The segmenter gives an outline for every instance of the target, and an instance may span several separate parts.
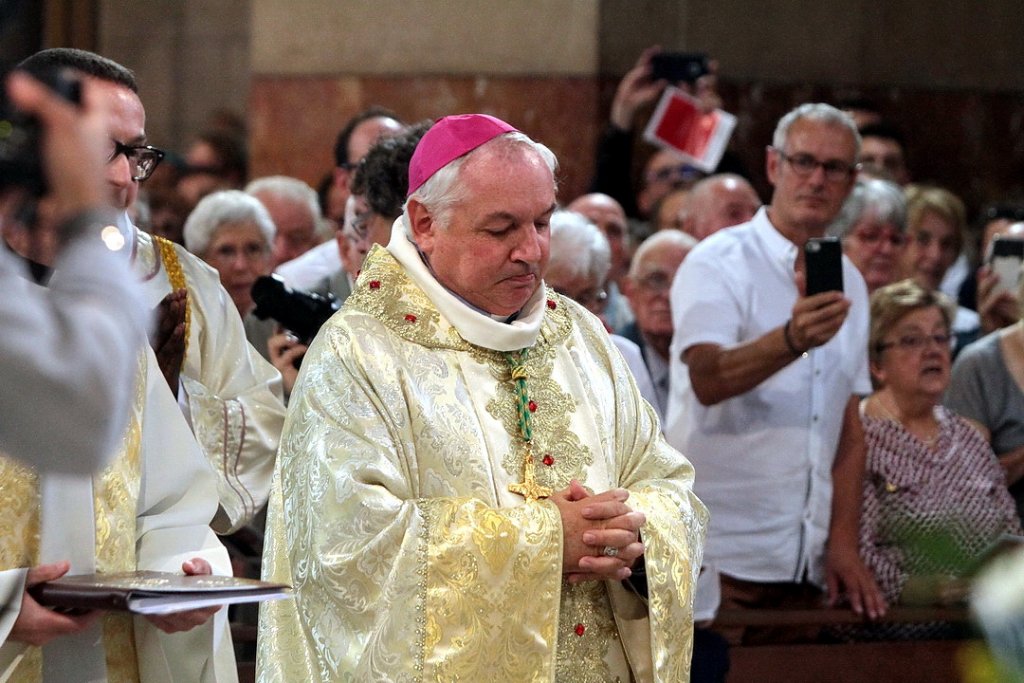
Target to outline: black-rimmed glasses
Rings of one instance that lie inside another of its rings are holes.
[[[821,161],[808,154],[799,154],[789,155],[779,150],[775,150],[780,158],[789,164],[796,174],[801,177],[811,176],[818,167],[822,168],[826,179],[832,182],[840,182],[848,180],[857,169],[857,165],[848,163],[838,160]]]
[[[149,145],[127,145],[115,140],[111,140],[113,148],[107,160],[108,163],[112,162],[122,153],[129,161],[132,179],[140,182],[146,180],[153,172],[165,155],[163,151]]]

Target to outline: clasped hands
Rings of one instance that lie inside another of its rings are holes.
[[[645,551],[638,533],[647,520],[642,512],[632,510],[626,503],[630,492],[619,487],[595,495],[573,479],[567,488],[553,494],[550,499],[557,507],[561,516],[563,532],[563,573],[571,583],[596,580],[623,580],[628,578],[636,561]],[[605,553],[605,549],[614,549],[618,552],[613,556]]]
[[[82,614],[66,614],[42,606],[29,594],[28,589],[37,584],[59,578],[69,571],[70,565],[66,560],[56,563],[36,566],[28,571],[20,611],[8,638],[32,645],[41,646],[61,636],[77,634],[89,628],[102,613],[99,609]],[[167,633],[187,631],[208,621],[221,607],[211,607],[155,616],[146,616],[147,620],[157,628]],[[212,568],[206,560],[194,558],[183,563],[182,570],[186,575],[212,575]]]

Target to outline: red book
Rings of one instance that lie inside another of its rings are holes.
[[[701,111],[698,100],[677,88],[668,87],[663,94],[644,132],[644,138],[652,144],[678,152],[690,164],[702,171],[712,173],[718,165],[736,123],[736,117],[729,113],[718,109],[708,112]]]

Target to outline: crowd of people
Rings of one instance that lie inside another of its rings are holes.
[[[293,586],[294,599],[266,605],[260,614],[259,674],[262,681],[398,680],[427,672],[437,680],[571,680],[583,667],[591,680],[724,681],[729,645],[798,639],[939,637],[950,633],[943,624],[894,626],[884,621],[891,605],[962,602],[967,580],[1001,538],[1020,535],[1024,504],[1024,284],[1008,281],[985,260],[995,240],[1024,239],[1024,205],[997,203],[980,211],[975,231],[956,189],[915,182],[902,135],[875,113],[821,102],[800,105],[780,119],[765,154],[771,194],[764,203],[728,151],[714,174],[701,173],[670,149],[652,150],[637,184],[632,183],[633,127],[668,84],[652,77],[649,49],[618,85],[588,194],[558,198],[555,154],[508,123],[486,115],[454,115],[410,125],[390,110],[373,106],[342,125],[334,149],[335,166],[315,189],[297,177],[248,178],[244,124],[223,114],[178,158],[146,145],[145,110],[132,72],[97,54],[60,48],[34,54],[24,66],[74,68],[105,107],[110,146],[104,173],[119,249],[139,286],[115,285],[154,310],[148,346],[116,349],[137,386],[101,442],[115,457],[54,476],[47,461],[66,444],[32,438],[26,450],[8,436],[20,413],[4,410],[1,508],[11,533],[0,539],[0,585],[21,596],[0,621],[0,664],[25,680],[92,680],[231,681],[235,675],[226,610],[194,610],[163,618],[58,614],[37,605],[27,589],[64,574],[141,570],[260,575]],[[5,216],[6,245],[59,287],[94,254],[39,238],[82,206],[48,215],[43,203],[31,230]],[[863,615],[863,627],[834,631],[719,627],[716,612],[754,607],[820,607],[827,604]],[[341,307],[312,340],[259,313],[252,286],[264,276]],[[808,292],[806,248],[828,237],[842,244],[841,291]],[[712,73],[684,86],[709,110],[721,105]]]

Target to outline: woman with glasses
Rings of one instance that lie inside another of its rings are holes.
[[[1006,489],[1004,474],[984,437],[972,424],[943,407],[940,402],[950,379],[950,323],[956,307],[947,298],[908,279],[879,289],[872,295],[869,358],[876,391],[861,403],[861,417],[867,450],[860,538],[861,553],[889,603],[922,603],[949,602],[963,597],[961,580],[1003,533],[1022,533],[1013,503]],[[872,634],[882,637],[921,637],[942,635],[944,627],[938,624],[879,626]]]
[[[260,201],[239,190],[226,190],[213,193],[203,198],[188,217],[183,230],[186,248],[217,270],[222,284],[243,319],[248,340],[264,358],[268,358],[267,340],[274,333],[276,325],[273,320],[260,321],[250,314],[255,305],[251,293],[252,287],[258,277],[270,274],[272,270],[271,247],[276,231],[269,214]]]
[[[899,274],[900,260],[906,241],[906,202],[901,188],[890,181],[876,179],[864,179],[857,182],[836,218],[827,230],[827,234],[841,238],[844,251],[863,276],[869,293],[896,280]]]

